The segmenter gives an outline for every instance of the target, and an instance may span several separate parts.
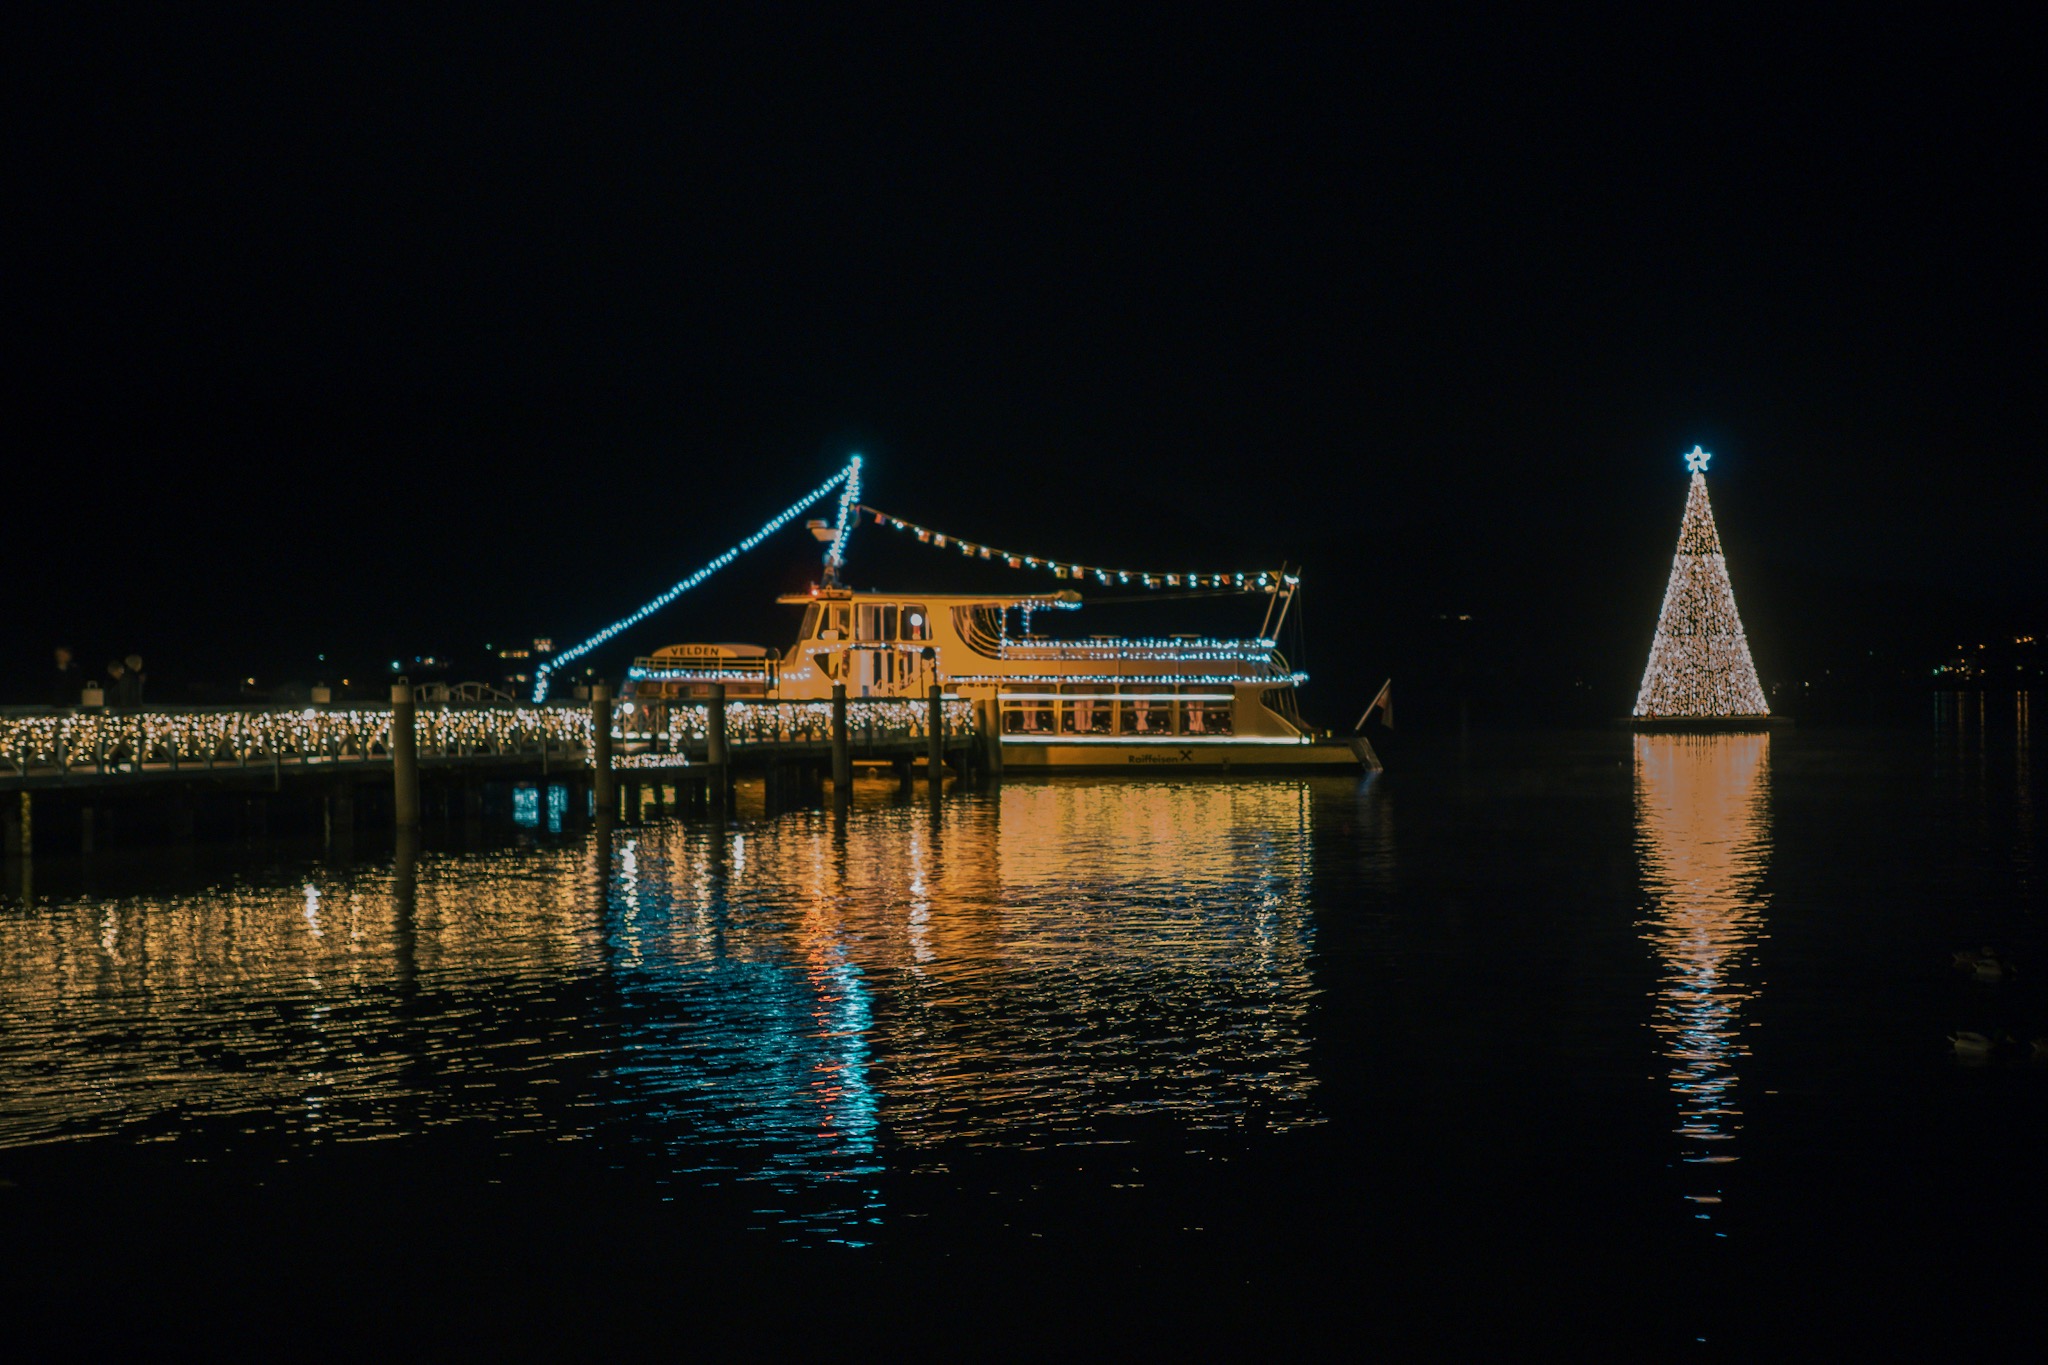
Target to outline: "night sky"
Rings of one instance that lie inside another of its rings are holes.
[[[1206,11],[976,16],[785,9],[742,19],[276,7],[239,13],[65,7],[10,29],[5,537],[10,609],[0,663],[13,694],[36,694],[50,643],[75,641],[87,665],[138,648],[164,681],[308,677],[317,651],[355,662],[433,652],[482,663],[484,642],[587,635],[732,544],[858,449],[875,505],[998,546],[1137,569],[1305,567],[1310,709],[1343,721],[1387,673],[1431,688],[1450,674],[1439,615],[1474,615],[1466,651],[1503,691],[1547,697],[1581,684],[1618,715],[1641,669],[1685,493],[1681,452],[1702,443],[1735,583],[1767,683],[1879,651],[1905,658],[1956,629],[2043,624],[2043,290],[2037,53],[2032,33],[1885,5],[1852,23],[1732,21],[1700,6],[1649,21],[1501,24],[1492,10],[1220,20]],[[807,581],[816,547],[792,529],[625,643],[785,637],[767,597]],[[871,533],[853,543],[852,578],[875,586],[962,585],[956,564]]]

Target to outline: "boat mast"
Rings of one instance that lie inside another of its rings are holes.
[[[1279,581],[1269,602],[1265,617],[1262,621],[1259,638],[1277,640],[1299,581],[1299,575],[1289,576],[1284,560],[1279,575]],[[1279,618],[1275,619],[1276,607]]]

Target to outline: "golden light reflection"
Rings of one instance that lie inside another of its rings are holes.
[[[760,1181],[793,1233],[851,1241],[881,1213],[875,1178],[890,1154],[929,1153],[949,1143],[1033,1148],[1128,1143],[1137,1128],[1166,1124],[1197,1147],[1211,1134],[1317,1124],[1308,1036],[1312,782],[1080,781],[749,823],[671,822],[592,830],[584,843],[454,855],[404,846],[386,866],[319,864],[187,893],[44,901],[0,915],[0,1147],[103,1138],[192,1143],[203,1154],[258,1146],[283,1158],[321,1143],[404,1139],[450,1125],[493,1142],[583,1142],[652,1159],[674,1178]]]
[[[1758,991],[1743,978],[1765,926],[1762,882],[1771,849],[1768,812],[1769,742],[1768,734],[1638,735],[1635,740],[1635,781],[1638,853],[1651,916],[1640,925],[1661,966],[1653,1025],[1669,1063],[1668,1079],[1676,1099],[1682,1161],[1703,1168],[1687,1197],[1705,1205],[1719,1202],[1721,1191],[1712,1169],[1738,1159],[1732,1145],[1743,1124],[1736,1094],[1739,1064],[1750,1052],[1743,1040],[1741,1009]]]

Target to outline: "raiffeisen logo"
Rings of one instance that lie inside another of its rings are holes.
[[[1161,754],[1136,754],[1126,755],[1128,764],[1167,764],[1190,763],[1194,761],[1193,750],[1184,748],[1179,750],[1177,756]]]

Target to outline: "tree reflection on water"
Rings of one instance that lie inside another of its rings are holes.
[[[1722,1187],[1711,1171],[1737,1159],[1733,1142],[1743,1123],[1735,1092],[1740,1061],[1750,1052],[1742,1040],[1741,1006],[1758,992],[1741,977],[1763,932],[1766,899],[1761,888],[1771,849],[1768,811],[1769,735],[1760,734],[1640,735],[1635,738],[1635,796],[1638,852],[1649,915],[1639,926],[1662,966],[1653,1025],[1669,1063],[1668,1078],[1677,1101],[1682,1162],[1701,1168],[1686,1197],[1706,1206],[1720,1203]]]

